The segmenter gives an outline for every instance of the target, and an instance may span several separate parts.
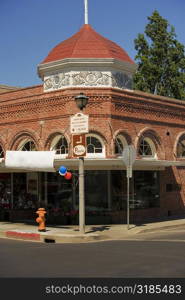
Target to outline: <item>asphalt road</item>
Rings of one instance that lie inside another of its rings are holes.
[[[73,277],[77,278],[81,277],[132,278],[153,278],[157,277],[164,278],[185,278],[185,232],[184,228],[178,228],[175,230],[167,230],[160,232],[142,234],[138,234],[128,240],[116,241],[109,241],[93,243],[73,244],[52,244],[27,242],[4,239],[0,239],[0,278],[15,277]]]

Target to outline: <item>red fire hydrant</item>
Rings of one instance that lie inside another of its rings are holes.
[[[46,232],[44,231],[46,231],[45,220],[46,222],[45,216],[46,212],[45,208],[39,208],[36,213],[37,215],[38,213],[38,216],[36,220],[37,223],[39,223],[38,231]]]

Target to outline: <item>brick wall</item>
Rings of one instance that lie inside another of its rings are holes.
[[[5,93],[0,95],[0,144],[5,151],[13,149],[16,150],[21,139],[25,137],[30,137],[34,140],[38,150],[48,150],[48,141],[51,135],[57,132],[64,133],[68,141],[72,140],[69,130],[69,117],[78,112],[74,99],[76,95],[83,91],[89,98],[89,102],[84,112],[90,116],[90,131],[98,134],[102,137],[106,147],[106,156],[110,158],[115,156],[114,151],[114,138],[119,133],[123,133],[130,144],[131,141],[137,149],[140,138],[147,133],[151,134],[156,140],[157,153],[158,159],[176,160],[175,151],[176,144],[179,136],[185,132],[185,102],[140,92],[107,88],[85,88],[81,89],[77,88],[63,90],[47,93],[43,93],[43,86],[39,86],[31,87]],[[166,215],[184,212],[185,196],[185,169],[172,167],[161,172],[161,206],[159,214]],[[174,190],[170,192],[166,192],[166,184],[179,184],[182,190]]]

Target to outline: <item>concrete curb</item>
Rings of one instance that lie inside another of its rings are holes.
[[[40,234],[36,233],[31,233],[18,231],[10,230],[5,232],[5,236],[8,238],[19,239],[27,240],[40,241]]]
[[[152,228],[140,229],[142,230],[136,233],[141,234],[139,233],[153,232],[158,231],[164,229],[164,230],[167,229],[171,228],[171,229],[180,227],[184,226],[185,229],[185,223],[183,224],[167,225],[165,225],[157,226]]]
[[[48,234],[47,236],[41,235],[41,242],[50,243],[83,243],[99,241],[103,239],[107,239],[106,237],[101,235],[93,235],[89,236],[84,234],[84,235],[64,235],[60,234],[62,235],[49,236]]]
[[[89,232],[84,234],[80,234],[80,232],[74,232],[74,228],[69,230],[65,228],[65,232],[59,229],[59,230],[48,228],[48,232],[37,232],[36,228],[31,228],[27,226],[22,227],[19,223],[18,228],[17,228],[11,224],[5,224],[5,228],[1,227],[0,234],[0,238],[3,238],[19,240],[36,242],[45,243],[86,243],[91,242],[106,241],[125,240],[138,234],[146,233],[155,232],[163,230],[176,228],[180,227],[185,228],[185,219],[177,221],[160,223],[152,223],[144,225],[140,227],[135,226],[131,228],[127,231],[126,228],[121,225],[116,227],[112,226],[109,231],[101,232]],[[143,227],[146,226],[146,228]]]
[[[39,233],[27,232],[19,230],[10,230],[6,231],[0,231],[0,238],[14,239],[19,240],[36,242],[47,243],[84,243],[88,242],[104,240],[109,238],[108,236],[96,234],[83,234],[85,235],[77,234],[79,235],[72,234],[58,234],[54,235],[52,234]]]

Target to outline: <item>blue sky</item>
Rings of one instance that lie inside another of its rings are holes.
[[[40,84],[42,83],[37,74],[37,66],[47,55],[50,50],[60,42],[66,39],[78,31],[84,22],[84,0],[0,0],[0,26],[1,30],[0,47],[0,84],[25,87]],[[134,48],[134,40],[139,33],[143,33],[146,25],[148,22],[147,17],[151,15],[156,8],[162,17],[168,20],[170,24],[174,26],[177,38],[181,43],[185,45],[185,0],[89,0],[89,22],[95,30],[104,36],[115,42],[125,49],[131,58],[134,59],[136,52]]]

